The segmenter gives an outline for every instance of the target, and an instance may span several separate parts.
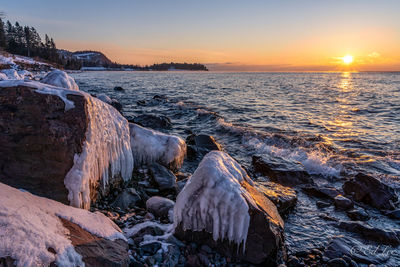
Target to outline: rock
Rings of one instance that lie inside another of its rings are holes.
[[[114,90],[117,91],[124,91],[124,89],[122,87],[118,86],[114,87]]]
[[[323,208],[328,207],[332,205],[330,202],[324,201],[317,201],[316,204],[318,208]]]
[[[64,89],[79,91],[79,88],[74,79],[65,72],[60,70],[54,70],[49,73],[42,79],[41,78],[41,83],[52,85],[57,87],[66,88]]]
[[[129,208],[133,208],[141,199],[140,195],[138,194],[134,188],[125,188],[122,193],[119,194],[115,200],[111,205],[111,206],[120,208],[123,210],[125,210]]]
[[[200,267],[201,265],[200,261],[197,255],[193,255],[191,254],[186,257],[186,262],[188,266],[195,267]]]
[[[170,216],[170,212],[171,210],[171,213],[175,203],[171,200],[166,198],[156,196],[149,198],[146,202],[146,209],[153,214],[158,218],[167,218]]]
[[[158,115],[144,114],[136,117],[130,122],[132,122],[144,127],[151,128],[156,130],[167,129],[171,129],[172,125],[171,120],[167,117],[162,115]]]
[[[307,183],[311,183],[312,179],[308,173],[300,163],[291,162],[281,158],[275,157],[270,157],[266,155],[261,156],[253,156],[252,161],[253,167],[255,171],[263,175],[267,176],[273,181],[281,184],[290,186]]]
[[[7,81],[2,83],[0,91],[0,154],[0,182],[5,183],[17,188],[22,188],[34,194],[88,209],[91,202],[95,202],[99,196],[105,196],[114,188],[119,187],[123,180],[131,179],[133,161],[129,139],[129,126],[125,119],[114,109],[95,98],[82,92],[53,87],[33,81]]]
[[[398,201],[397,196],[392,188],[373,177],[365,174],[360,173],[350,180],[345,182],[343,186],[343,189],[345,193],[352,196],[355,201],[363,202],[372,206],[379,209],[387,209],[389,210],[394,208],[393,203]]]
[[[369,219],[369,215],[368,214],[364,209],[360,208],[358,209],[354,209],[346,211],[346,213],[350,219],[357,221],[365,221]]]
[[[301,263],[301,262],[298,258],[294,256],[290,256],[287,262],[288,267],[297,267],[302,266]]]
[[[180,251],[178,247],[174,245],[169,245],[167,251],[163,255],[164,260],[162,264],[163,267],[173,267],[178,265],[180,255]]]
[[[400,240],[395,232],[372,227],[368,225],[363,222],[357,221],[341,221],[337,226],[342,229],[355,233],[359,234],[361,236],[365,239],[377,242],[381,244],[390,245],[400,245]]]
[[[179,239],[197,243],[201,245],[206,245],[228,258],[242,260],[255,264],[274,265],[285,255],[283,229],[283,221],[279,214],[275,205],[262,193],[258,191],[245,171],[237,162],[224,152],[218,151],[212,151],[205,156],[185,187],[178,195],[174,209],[174,218],[175,234]],[[246,243],[243,247],[244,239]]]
[[[97,98],[106,103],[113,106],[113,107],[119,111],[123,110],[122,109],[122,104],[120,104],[118,100],[114,99],[112,99],[105,94],[100,94],[96,96],[98,97]]]
[[[275,204],[280,214],[283,215],[287,214],[291,209],[295,207],[297,200],[297,195],[295,190],[289,187],[286,187],[276,183],[272,182],[260,182],[255,184],[258,190],[263,193],[270,200]]]
[[[181,180],[177,182],[175,187],[177,195],[178,194],[179,194],[187,182],[188,180],[188,178]]]
[[[349,265],[346,262],[346,261],[341,258],[337,258],[333,259],[328,262],[328,266],[331,267],[346,267]]]
[[[153,255],[161,248],[161,244],[158,242],[152,242],[140,246],[141,251],[142,250],[144,255],[149,256],[149,255]]]
[[[388,216],[393,219],[400,219],[400,209],[395,209],[397,210],[390,211],[387,213],[387,217]]]
[[[337,195],[334,199],[334,203],[336,208],[344,210],[348,210],[353,208],[354,206],[353,202],[349,199],[341,195]]]
[[[340,195],[340,193],[336,188],[332,187],[320,187],[316,185],[306,185],[301,187],[302,191],[309,195],[320,198],[324,198],[334,200],[336,196]]]
[[[324,258],[327,258],[329,262],[329,260],[337,258],[341,258],[345,255],[357,262],[368,264],[372,263],[377,264],[382,264],[389,259],[389,255],[385,254],[372,253],[368,250],[364,244],[354,239],[350,239],[349,237],[339,236],[334,236],[330,241],[324,253]]]
[[[213,136],[212,136],[201,134],[198,135],[192,134],[187,137],[186,142],[189,145],[195,146],[198,152],[205,154],[213,150],[219,150],[219,152],[222,148],[222,146],[215,140]]]
[[[153,98],[153,100],[162,101],[166,102],[167,100],[168,102],[168,97],[165,95],[154,95]]]
[[[111,105],[116,109],[119,111],[122,111],[123,107],[121,103],[117,100],[113,98],[111,100]]]
[[[176,183],[176,178],[174,174],[169,170],[165,167],[157,163],[153,163],[149,168],[150,175],[152,176],[154,182],[160,190],[166,190],[175,189]]]
[[[5,80],[9,79],[12,80],[18,80],[22,79],[22,78],[15,69],[5,69],[0,71],[2,72],[0,73],[4,74],[3,76],[2,74],[2,79]],[[4,79],[4,75],[6,76],[6,79]]]

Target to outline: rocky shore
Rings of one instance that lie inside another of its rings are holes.
[[[335,182],[323,181],[305,171],[301,164],[263,155],[253,155],[251,168],[245,168],[225,151],[223,147],[211,136],[200,133],[178,136],[166,134],[163,130],[173,126],[167,117],[149,115],[124,118],[123,105],[104,94],[93,96],[80,90],[73,78],[58,69],[47,73],[32,73],[15,64],[0,71],[0,176],[0,266],[282,266],[395,266],[396,258],[386,253],[372,253],[365,249],[365,244],[375,247],[386,246],[395,250],[400,243],[400,230],[376,223],[376,213],[398,226],[400,215],[397,192],[378,178],[365,173],[359,173]],[[327,240],[327,246],[293,252],[286,241],[286,234],[292,234],[292,227],[284,224],[306,199],[314,214],[328,225],[345,233]],[[196,167],[193,173],[180,172],[185,161],[191,161]],[[150,101],[161,102],[166,100],[161,96],[154,96]],[[123,88],[114,89],[123,92]]]

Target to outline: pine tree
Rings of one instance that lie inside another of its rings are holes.
[[[1,18],[0,19],[0,47],[2,48],[6,48],[6,34],[4,26],[5,26]]]

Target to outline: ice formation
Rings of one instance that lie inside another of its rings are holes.
[[[33,78],[33,74],[30,72],[26,70],[22,70],[18,71],[18,75],[22,78],[20,79],[31,79]]]
[[[120,239],[126,240],[116,225],[104,215],[100,213],[94,213],[81,209],[73,208],[52,200],[32,195],[28,192],[24,192],[0,183],[0,258],[8,256],[16,260],[16,266],[48,266],[54,260],[57,266],[84,266],[81,256],[75,250],[67,236],[69,232],[62,224],[59,218],[60,217],[79,225],[80,227],[94,235],[111,240]],[[56,254],[49,252],[49,248],[55,249]]]
[[[22,78],[15,69],[5,69],[0,72],[4,74],[5,74],[9,80],[21,80]]]
[[[130,123],[129,126],[130,130],[132,151],[135,159],[135,164],[140,165],[145,163],[158,162],[165,165],[168,165],[174,168],[179,168],[183,163],[184,158],[186,154],[186,143],[179,137],[162,133],[154,130],[148,129],[132,123]]]
[[[174,224],[175,230],[181,223],[183,230],[200,231],[204,230],[212,234],[214,241],[227,239],[239,246],[243,243],[243,249],[246,241],[250,221],[249,208],[248,203],[257,206],[249,193],[242,186],[242,182],[252,183],[245,170],[232,158],[227,154],[221,151],[212,151],[205,156],[193,174],[177,197],[174,209]]]
[[[8,80],[8,78],[6,74],[0,72],[0,81]]]
[[[44,77],[41,81],[43,83],[71,90],[79,91],[79,88],[74,79],[65,72],[60,70],[53,70]]]
[[[69,192],[68,198],[72,206],[88,209],[90,206],[90,186],[99,182],[104,186],[108,184],[110,180],[120,174],[123,180],[129,180],[131,177],[134,163],[132,153],[130,136],[128,122],[120,113],[111,106],[85,93],[82,93],[86,96],[89,119],[88,127],[82,153],[75,156],[73,166],[66,176],[64,182]]]

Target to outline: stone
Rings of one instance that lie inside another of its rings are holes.
[[[172,200],[165,198],[157,196],[153,196],[146,201],[146,209],[158,218],[168,218],[172,215],[169,213],[171,213],[175,203]]]
[[[332,205],[330,202],[324,201],[317,201],[316,204],[318,208],[323,208],[328,207]]]
[[[124,91],[124,89],[122,87],[118,86],[114,87],[114,90],[117,91]]]
[[[196,146],[197,149],[204,153],[208,153],[210,151],[215,150],[219,150],[219,152],[222,148],[222,146],[215,140],[213,136],[201,134],[197,135],[196,134],[192,134],[187,137],[186,142],[189,146],[190,145]]]
[[[346,262],[346,261],[341,258],[337,258],[333,259],[328,262],[328,266],[331,267],[346,267],[349,265]]]
[[[141,201],[141,198],[134,188],[125,188],[122,193],[119,194],[115,200],[111,205],[113,207],[118,207],[124,210],[135,207],[137,203]]]
[[[341,195],[337,195],[334,199],[334,203],[336,208],[344,210],[348,210],[353,208],[354,206],[353,202],[349,199]]]
[[[287,214],[290,210],[294,208],[297,202],[297,195],[295,190],[289,187],[286,187],[276,183],[272,182],[259,182],[255,184],[257,189],[261,192],[270,200],[275,204],[281,216]]]
[[[153,163],[149,168],[150,175],[152,176],[154,182],[157,186],[158,189],[163,190],[170,190],[175,189],[176,181],[177,180],[174,174],[168,169],[160,164],[156,163]]]
[[[260,156],[256,155],[252,157],[252,164],[255,172],[259,173],[268,177],[273,181],[279,183],[283,185],[291,186],[308,183],[312,183],[311,177],[308,173],[300,163],[293,162],[277,157],[271,157],[266,155]]]
[[[400,219],[400,209],[395,209],[397,210],[390,211],[387,213],[387,217],[388,216],[393,219]]]
[[[172,128],[172,124],[170,119],[168,117],[160,115],[145,114],[137,116],[130,121],[144,127],[155,129],[155,130],[170,129]]]
[[[161,248],[161,244],[158,242],[152,242],[140,246],[140,248],[143,253],[143,254],[147,256],[156,254],[157,251]]]
[[[183,188],[187,182],[188,180],[188,178],[181,180],[176,183],[175,190],[176,188],[176,192],[178,195]]]
[[[347,216],[351,219],[357,221],[365,221],[369,219],[369,215],[368,214],[364,209],[360,208],[356,209],[353,209],[346,211]]]
[[[340,195],[340,193],[336,188],[332,187],[320,187],[316,185],[306,185],[301,187],[302,191],[311,196],[328,199],[334,200],[335,197],[339,195]]]
[[[178,247],[174,245],[169,245],[166,252],[163,255],[164,260],[162,264],[163,267],[173,267],[178,265],[180,255],[180,251]]]
[[[362,202],[370,205],[376,208],[389,210],[394,209],[393,203],[397,202],[398,198],[394,191],[394,189],[375,178],[369,175],[358,173],[355,177],[345,182],[343,186],[343,191],[348,195],[352,196],[355,201]]]

